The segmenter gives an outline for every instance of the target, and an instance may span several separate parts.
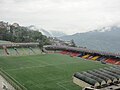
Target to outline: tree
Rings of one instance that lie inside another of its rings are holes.
[[[5,40],[13,42],[39,42],[40,43],[40,47],[44,46],[42,45],[50,44],[50,42],[49,38],[45,37],[47,36],[42,35],[42,33],[38,31],[35,31],[23,26],[16,27],[12,25],[8,25],[8,23],[6,26],[6,23],[2,22],[0,24],[0,38],[1,40]],[[9,30],[8,28],[9,26]]]
[[[76,47],[76,45],[73,39],[71,41],[71,45],[72,47]]]

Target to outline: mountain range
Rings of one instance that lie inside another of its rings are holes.
[[[33,25],[28,26],[28,28],[30,28],[28,29],[40,31],[42,34],[48,37],[59,37],[67,35],[66,34],[60,31],[50,30],[46,30],[42,28],[37,27]]]
[[[109,27],[105,27],[91,31],[84,33],[77,33],[72,35],[68,35],[60,37],[58,38],[64,40],[69,40],[73,39],[75,42],[77,46],[87,47],[87,48],[95,50],[106,51],[111,52],[120,53],[120,26],[107,26]]]

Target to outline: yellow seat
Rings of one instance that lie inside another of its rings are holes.
[[[81,57],[84,58],[84,59],[90,56],[89,54],[85,55]]]
[[[91,59],[91,60],[95,60],[99,58],[101,56],[96,56]]]

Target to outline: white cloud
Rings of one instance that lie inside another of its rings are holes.
[[[0,0],[0,14],[1,20],[4,20],[10,22],[18,22],[23,25],[29,25],[33,24],[39,26],[39,25],[44,28],[48,30],[57,30],[65,32],[69,34],[72,34],[78,32],[85,32],[94,29],[98,27],[109,25],[120,22],[120,0],[4,0]]]

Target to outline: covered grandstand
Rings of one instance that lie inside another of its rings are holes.
[[[23,55],[29,55],[40,54],[41,52],[40,48],[38,47],[39,43],[11,43],[7,44],[9,43],[3,43],[5,44],[0,43],[0,56],[10,56]]]
[[[48,45],[43,47],[47,50],[61,51],[59,52],[62,54],[70,55],[72,57],[77,56],[75,57],[80,57],[87,60],[100,61],[102,62],[100,63],[105,63],[103,64],[107,63],[111,64],[120,65],[120,54],[118,53],[103,52],[101,51],[92,50],[85,48],[72,47],[64,46],[58,46],[52,45]]]

